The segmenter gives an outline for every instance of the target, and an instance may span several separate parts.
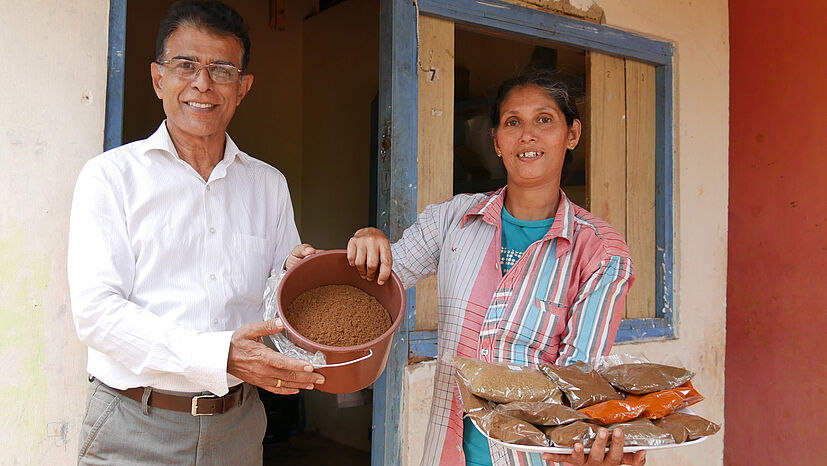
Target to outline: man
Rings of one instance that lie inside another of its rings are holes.
[[[87,412],[82,427],[79,464],[261,464],[266,417],[254,385],[278,394],[292,394],[324,382],[308,363],[288,358],[262,345],[261,337],[282,330],[279,321],[261,322],[264,285],[271,270],[279,267],[299,240],[285,178],[278,170],[241,152],[225,132],[236,109],[250,90],[254,77],[247,72],[250,44],[246,24],[236,12],[219,1],[200,2],[177,2],[161,23],[156,46],[157,61],[151,65],[152,82],[167,118],[151,137],[109,151],[89,161],[78,176],[70,223],[68,269],[74,320],[80,340],[88,346],[88,369],[91,383]]]

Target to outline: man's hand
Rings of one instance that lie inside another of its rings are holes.
[[[276,394],[288,395],[298,393],[298,389],[313,389],[316,385],[324,383],[324,377],[314,372],[311,363],[288,357],[271,349],[263,344],[261,337],[277,333],[283,329],[283,325],[279,319],[274,319],[263,322],[255,322],[244,325],[234,332],[231,340],[227,368],[227,372],[246,382],[250,383]]]
[[[613,429],[610,449],[607,454],[605,450],[609,436],[607,429],[601,428],[591,448],[589,456],[585,458],[583,444],[575,443],[573,454],[543,454],[541,459],[551,462],[563,462],[578,466],[616,466],[621,465],[643,466],[646,462],[644,450],[633,453],[623,453],[624,438],[620,428]]]
[[[377,284],[382,285],[390,276],[392,269],[392,259],[389,240],[381,230],[371,227],[359,229],[348,242],[347,251],[347,256],[349,264],[357,269],[362,278],[370,281],[376,278]]]
[[[309,244],[304,243],[294,247],[285,262],[285,270],[288,270],[297,264],[303,258],[321,251],[316,249]]]

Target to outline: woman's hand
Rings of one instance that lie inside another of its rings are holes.
[[[309,244],[304,243],[294,247],[285,262],[285,270],[288,270],[297,264],[303,258],[318,252],[322,252],[322,250],[318,250],[313,247]]]
[[[392,259],[389,240],[382,231],[376,228],[368,227],[358,230],[348,242],[347,251],[347,256],[349,264],[357,269],[362,278],[370,281],[376,278],[377,284],[382,285],[390,276],[392,268]]]
[[[610,449],[606,453],[605,448],[608,442],[609,434],[607,429],[601,427],[587,458],[584,454],[584,449],[582,443],[575,443],[573,454],[543,454],[541,459],[551,462],[563,462],[578,466],[613,466],[624,465],[641,466],[645,464],[645,451],[642,450],[634,453],[623,453],[624,440],[622,431],[618,428],[613,430]]]

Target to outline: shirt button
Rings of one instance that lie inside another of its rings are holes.
[[[214,274],[212,274],[208,277],[212,280],[216,280],[216,275]]]
[[[218,324],[218,319],[213,319],[212,323],[214,324]]]
[[[210,185],[207,185],[206,188],[207,191],[210,191],[211,188]]]
[[[480,353],[481,353],[482,356],[487,356],[489,352],[487,348],[483,348]]]
[[[212,234],[213,232],[214,234],[216,230],[214,229],[216,228],[210,227],[208,231]]]

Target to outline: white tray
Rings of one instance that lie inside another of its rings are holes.
[[[529,453],[539,453],[568,454],[573,453],[573,448],[569,447],[543,446],[530,446],[507,443],[487,436],[480,428],[477,424],[475,419],[471,419],[472,423],[478,431],[488,439],[494,443],[513,450]],[[705,441],[707,436],[681,443],[653,446],[648,446],[644,445],[638,446],[624,446],[623,452],[634,452],[644,450],[655,450],[666,449],[694,445]],[[590,452],[590,448],[585,448],[583,453],[587,454]]]

